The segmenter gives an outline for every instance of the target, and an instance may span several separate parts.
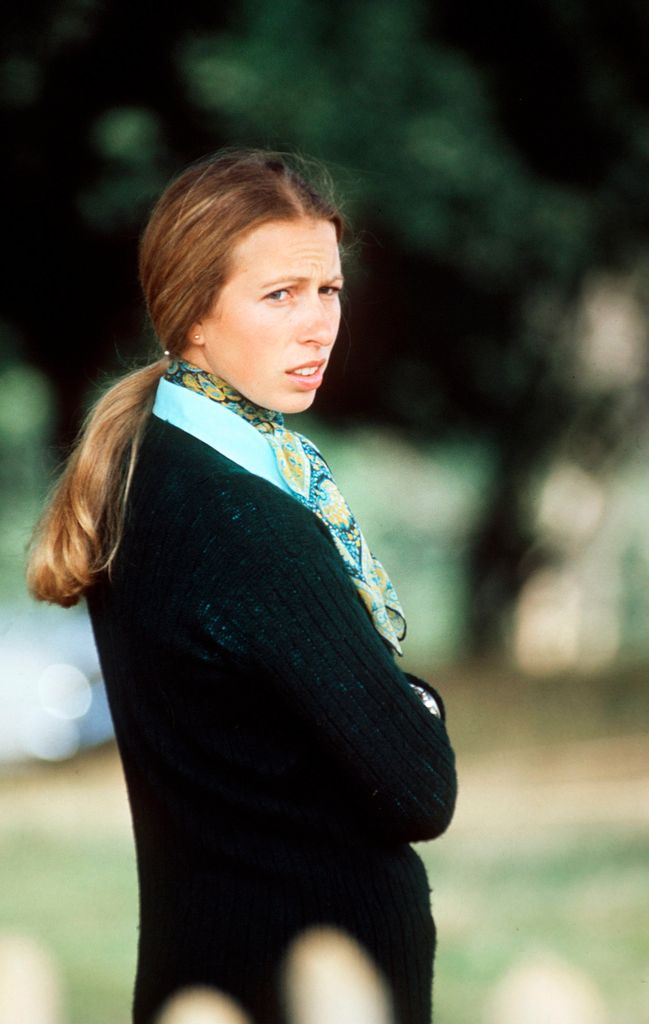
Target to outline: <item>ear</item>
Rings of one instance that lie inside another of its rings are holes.
[[[198,321],[192,325],[187,334],[186,338],[188,345],[193,346],[200,345],[200,346],[204,345],[202,322]]]

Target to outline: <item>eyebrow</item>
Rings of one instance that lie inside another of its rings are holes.
[[[263,289],[288,282],[301,283],[309,282],[313,279],[308,276],[303,276],[287,274],[287,275],[274,278],[274,279],[259,286]],[[344,278],[342,274],[334,274],[329,278],[325,279],[331,282],[336,281],[344,282]]]

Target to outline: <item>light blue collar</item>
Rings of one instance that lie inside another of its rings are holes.
[[[248,422],[222,405],[201,394],[162,379],[158,386],[152,412],[157,417],[194,436],[250,472],[267,480],[287,493],[292,493],[288,484],[279,473],[275,456],[270,445],[262,434]]]

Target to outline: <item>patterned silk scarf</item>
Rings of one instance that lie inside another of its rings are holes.
[[[315,445],[304,436],[285,427],[282,413],[254,405],[222,379],[182,360],[175,360],[170,363],[164,379],[206,396],[240,416],[266,437],[274,453],[279,472],[297,500],[310,509],[326,525],[377,631],[398,654],[402,653],[399,641],[405,636],[406,626],[404,614],[395,590],[383,566],[372,554],[353,514],[337,486],[325,461]]]

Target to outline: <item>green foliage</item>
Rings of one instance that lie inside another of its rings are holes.
[[[97,176],[77,197],[77,207],[83,219],[90,227],[108,234],[141,221],[165,182],[168,154],[159,115],[154,111],[139,107],[118,107],[104,111],[90,127],[90,145],[99,158],[101,169]]]
[[[287,142],[339,164],[357,221],[372,224],[401,248],[446,260],[468,275],[501,280],[524,276],[538,267],[564,272],[574,269],[591,245],[594,212],[578,192],[542,179],[530,169],[501,128],[495,99],[483,72],[464,54],[425,34],[426,6],[414,0],[398,4],[355,0],[345,5],[344,20],[327,8],[302,0],[285,4],[241,3],[237,30],[215,34],[188,33],[179,46],[178,61],[192,100],[232,137],[245,141]]]
[[[46,457],[45,444],[50,433],[53,414],[51,391],[44,376],[29,365],[9,362],[0,371],[0,491],[4,500],[0,502],[0,602],[15,600],[23,595],[24,554],[47,486],[47,471],[49,467]]]

